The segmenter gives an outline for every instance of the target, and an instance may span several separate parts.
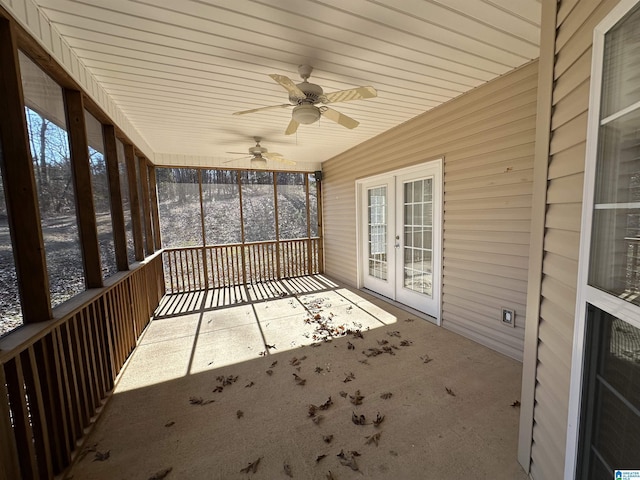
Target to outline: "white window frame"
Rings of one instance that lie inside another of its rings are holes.
[[[594,200],[600,117],[605,34],[610,30],[632,9],[638,4],[640,0],[623,0],[594,28],[593,39],[591,77],[586,149],[582,215],[582,224],[580,242],[577,290],[570,383],[564,477],[568,480],[575,479],[578,455],[580,419],[580,411],[582,403],[582,386],[585,351],[587,306],[588,303],[629,323],[635,327],[640,329],[640,307],[588,285],[588,280]]]

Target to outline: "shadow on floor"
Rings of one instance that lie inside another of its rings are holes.
[[[521,364],[359,291],[309,278],[295,283],[303,290],[284,297],[277,295],[279,286],[263,287],[276,295],[270,300],[254,297],[238,304],[211,308],[206,299],[212,292],[182,304],[187,314],[177,316],[177,303],[151,322],[118,382],[116,389],[86,443],[92,447],[75,462],[68,479],[149,479],[170,469],[166,479],[270,479],[287,478],[314,479],[527,479],[516,460],[519,410],[510,405],[519,398]],[[106,460],[96,460],[96,452],[109,453]]]

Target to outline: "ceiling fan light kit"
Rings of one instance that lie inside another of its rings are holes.
[[[324,106],[317,106],[318,103],[326,104],[372,98],[378,96],[374,87],[364,86],[325,94],[321,86],[307,82],[313,69],[310,65],[300,65],[297,70],[303,81],[297,84],[284,75],[274,74],[269,75],[275,82],[279,84],[288,92],[290,104],[275,105],[237,112],[233,115],[240,115],[252,113],[268,109],[293,107],[292,118],[285,132],[286,136],[296,132],[300,124],[312,124],[319,120],[321,115],[334,122],[346,128],[353,129],[360,123],[337,111]]]
[[[321,113],[318,107],[311,104],[301,104],[294,107],[292,114],[293,119],[300,124],[306,124],[304,125],[315,123],[320,117]]]

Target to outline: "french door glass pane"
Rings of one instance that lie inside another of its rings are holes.
[[[387,280],[387,232],[388,228],[387,223],[387,190],[386,186],[377,187],[368,190],[368,253],[369,275],[383,280]]]
[[[403,286],[416,292],[432,296],[432,227],[433,210],[432,197],[432,178],[428,178],[404,183],[404,247]]]

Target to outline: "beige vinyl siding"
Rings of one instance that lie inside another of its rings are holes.
[[[537,480],[562,478],[564,469],[569,388],[575,309],[580,232],[591,62],[591,49],[593,29],[618,1],[572,0],[559,4],[556,27],[556,60],[554,70],[553,112],[551,120],[551,135],[547,195],[547,211],[545,221],[544,254],[542,270],[535,398],[533,417],[533,441],[531,451],[531,476]]]
[[[442,325],[521,361],[523,347],[531,209],[531,197],[537,89],[537,60],[367,141],[323,164],[323,191],[325,270],[327,274],[351,285],[357,285],[355,180],[439,158],[444,158],[443,272],[442,299]],[[500,308],[504,306],[516,309],[516,329],[503,326],[500,321]]]

